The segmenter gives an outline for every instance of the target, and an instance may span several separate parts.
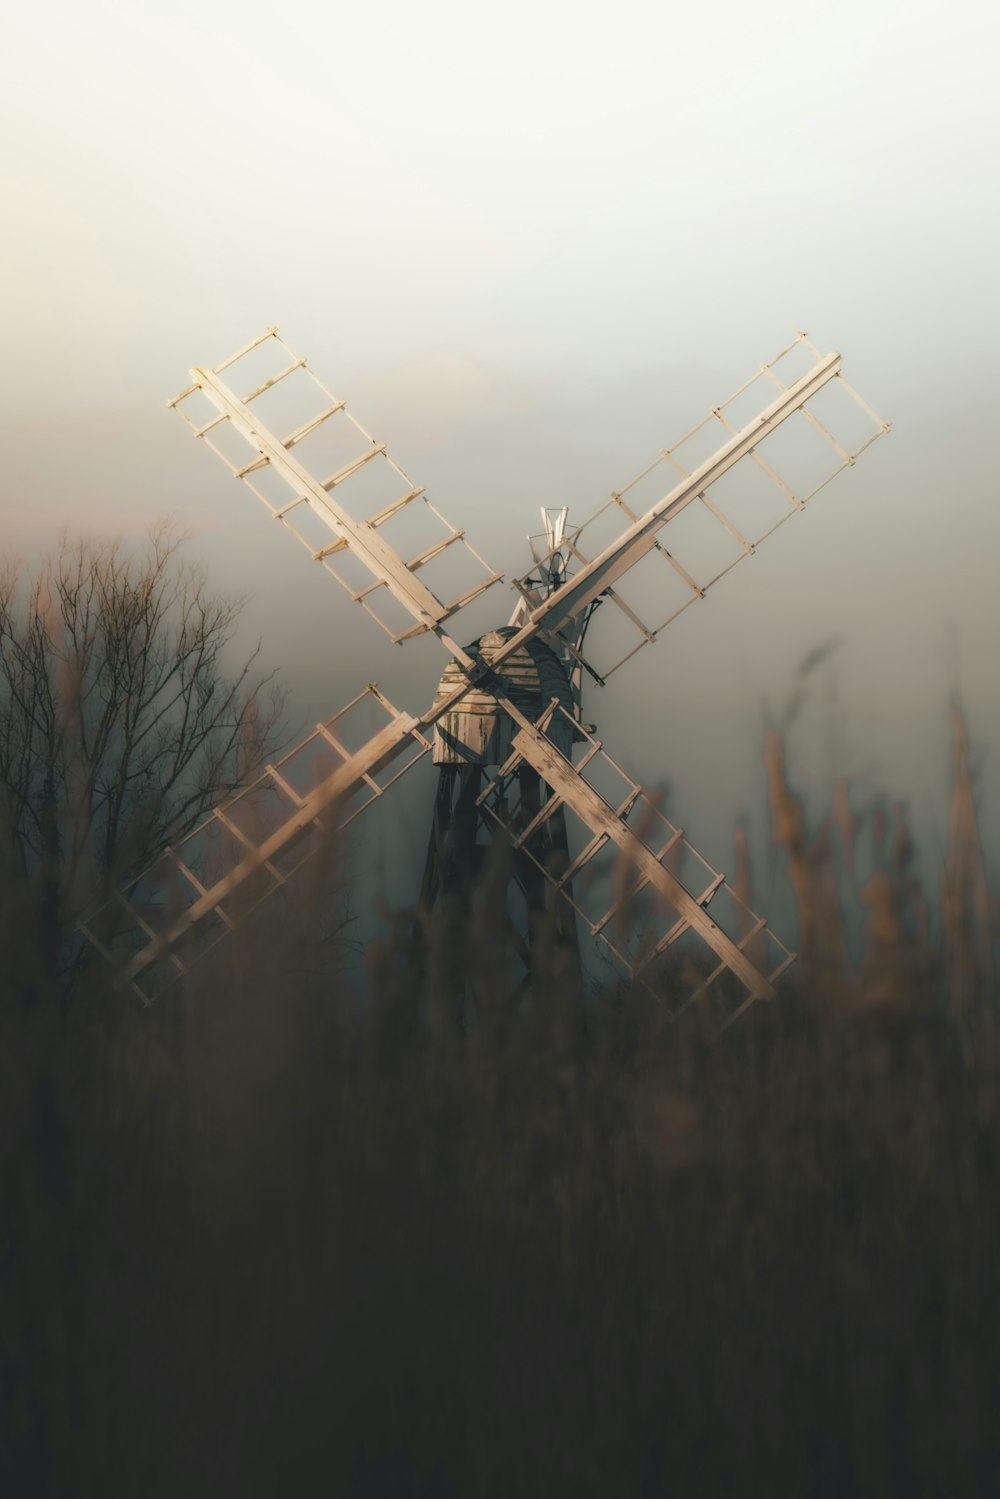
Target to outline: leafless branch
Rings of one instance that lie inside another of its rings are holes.
[[[63,535],[54,553],[31,574],[10,562],[0,565],[0,807],[6,866],[35,883],[45,915],[43,941],[55,949],[80,909],[140,867],[158,847],[182,837],[216,802],[249,778],[276,746],[284,702],[272,678],[256,673],[259,645],[235,670],[228,664],[243,601],[211,595],[204,570],[183,552],[187,537],[168,521],[154,527],[141,545]]]

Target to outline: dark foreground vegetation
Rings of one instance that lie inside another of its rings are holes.
[[[337,952],[309,941],[325,891],[310,882],[195,970],[187,987],[145,1011],[96,968],[54,961],[52,940],[67,941],[58,858],[7,857],[0,886],[0,1493],[15,1496],[341,1495],[346,1496],[989,1495],[1000,1471],[1000,1060],[992,963],[993,924],[960,732],[943,896],[928,903],[914,881],[903,821],[870,817],[868,866],[859,875],[849,796],[814,835],[786,781],[778,739],[768,747],[774,829],[796,895],[802,960],[778,1002],[714,1037],[696,1012],[673,1025],[645,991],[584,998],[555,971],[539,975],[531,1002],[511,1006],[487,891],[466,920],[436,922],[421,961],[390,932],[369,950],[363,1003],[338,978]],[[860,948],[842,919],[851,901],[864,921]]]
[[[371,996],[363,1006],[303,967],[270,930],[247,936],[178,998],[145,1011],[97,986],[66,1003],[51,989],[4,994],[2,1034],[3,1493],[22,1495],[341,1494],[345,1495],[988,1494],[996,1488],[1000,1383],[1000,1058],[986,996],[956,1021],[931,985],[908,1006],[843,1004],[796,990],[712,1042],[693,1023],[669,1027],[647,996],[586,1004],[556,984],[516,1016],[500,988],[481,982],[473,1029],[389,951],[373,955]],[[468,960],[491,970],[488,932],[472,931]]]

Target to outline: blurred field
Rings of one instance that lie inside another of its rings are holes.
[[[1000,1382],[1000,1071],[993,958],[993,923],[959,717],[948,855],[940,894],[915,887],[902,817],[868,828],[870,867],[858,875],[849,790],[836,791],[829,822],[809,830],[774,737],[767,748],[773,826],[798,908],[800,961],[780,1000],[715,1038],[698,1013],[671,1025],[648,994],[625,990],[586,1000],[555,973],[541,977],[532,1003],[511,1009],[484,892],[465,921],[438,918],[419,964],[392,922],[367,955],[369,997],[361,1004],[339,982],[337,948],[309,946],[310,905],[323,891],[304,891],[297,923],[279,909],[202,967],[183,993],[144,1012],[95,973],[82,991],[61,997],[34,951],[33,889],[8,871],[3,901],[2,1102],[2,1492],[13,1495],[335,1494],[363,1496],[992,1494],[996,1487]]]

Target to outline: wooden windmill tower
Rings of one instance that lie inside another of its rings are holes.
[[[581,718],[581,670],[578,661],[584,630],[579,619],[565,623],[558,637],[548,640],[538,634],[528,637],[488,675],[464,693],[464,670],[455,659],[445,667],[433,702],[443,710],[436,724],[432,756],[439,773],[420,900],[421,911],[428,914],[441,898],[466,906],[469,892],[476,887],[490,842],[490,825],[480,813],[488,767],[504,765],[511,757],[515,724],[498,699],[506,695],[533,724],[553,704],[560,710],[548,732],[562,754],[570,759]],[[524,843],[514,840],[512,878],[525,904],[524,919],[508,928],[529,976],[531,972],[533,940],[538,917],[546,905],[543,870],[562,874],[571,862],[564,806],[557,799],[546,816],[540,815],[549,799],[548,785],[529,763],[521,759],[516,766],[518,833],[525,833]],[[467,647],[474,658],[490,667],[527,618],[529,596],[536,603],[551,597],[566,581],[567,556],[563,549],[568,509],[542,509],[542,547],[532,546],[536,570],[521,583],[524,590],[507,625],[485,633]],[[577,931],[571,907],[566,902],[555,902],[553,936],[562,950],[576,957]]]
[[[821,355],[802,334],[580,526],[569,527],[567,511],[547,511],[509,620],[469,641],[468,608],[501,579],[336,398],[271,329],[217,366],[198,369],[170,405],[398,645],[432,633],[449,658],[431,703],[421,714],[399,710],[372,684],[118,893],[83,929],[142,997],[153,998],[309,858],[323,837],[348,825],[428,753],[439,773],[422,895],[425,906],[469,888],[485,839],[502,835],[513,849],[517,882],[529,912],[547,900],[563,911],[561,931],[570,945],[581,922],[624,966],[682,1008],[712,991],[729,1020],[767,996],[792,956],[644,791],[613,762],[580,712],[583,683],[602,684],[856,458],[887,426],[843,379],[839,353]]]

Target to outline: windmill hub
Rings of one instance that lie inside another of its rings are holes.
[[[501,764],[511,753],[512,721],[499,707],[498,694],[507,698],[534,723],[555,697],[567,712],[574,716],[574,697],[565,666],[547,643],[535,636],[504,659],[498,668],[473,686],[457,704],[437,720],[433,759],[438,766]],[[467,645],[468,654],[488,665],[500,650],[519,630],[510,625],[489,632]],[[468,680],[457,660],[447,664],[436,690],[434,703],[439,706]],[[560,717],[567,739],[571,732],[568,721]],[[558,730],[553,724],[553,739]]]

